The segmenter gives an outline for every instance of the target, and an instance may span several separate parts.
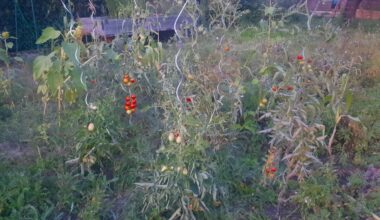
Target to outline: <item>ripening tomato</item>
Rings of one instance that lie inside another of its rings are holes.
[[[272,167],[271,170],[272,173],[276,172],[278,170],[274,167]]]
[[[181,136],[177,136],[179,137],[176,137],[176,143],[179,144],[183,141],[182,140]]]
[[[272,90],[273,92],[277,92],[278,90],[278,86],[272,86]]]
[[[224,52],[229,52],[230,51],[230,47],[227,45],[223,48]]]
[[[87,127],[88,131],[93,131],[95,128],[94,123],[89,123]]]
[[[182,173],[183,175],[187,175],[188,173],[188,172],[187,168],[183,168]]]
[[[293,86],[289,85],[285,88],[289,91],[291,91],[295,88]]]
[[[135,100],[136,99],[136,95],[134,94],[132,94],[131,97],[131,99]]]
[[[173,133],[171,132],[168,137],[168,139],[170,142],[174,141],[175,138]]]

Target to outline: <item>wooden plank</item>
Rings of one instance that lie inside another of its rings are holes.
[[[369,10],[361,9],[357,9],[356,12],[355,17],[359,19],[364,19],[375,20],[379,20],[380,18],[380,11]]]
[[[125,19],[110,19],[106,17],[80,18],[79,17],[78,22],[83,26],[83,30],[85,35],[94,34],[97,36],[101,36],[106,38],[111,37],[117,36],[123,34],[131,35],[133,31],[133,28],[143,28],[147,30],[156,32],[161,31],[174,30],[174,25],[177,15],[172,15],[168,16],[152,16],[142,20],[135,22],[135,26],[133,26],[133,22],[131,18]],[[183,15],[178,19],[177,24],[177,28],[179,29],[185,25],[189,25],[192,24],[192,20],[190,16]]]

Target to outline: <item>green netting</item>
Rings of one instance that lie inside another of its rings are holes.
[[[10,0],[6,1],[0,1],[0,18],[0,31],[9,31],[11,35],[18,39],[11,39],[14,43],[14,47],[12,51],[28,50],[37,48],[35,41],[46,26],[53,26],[58,28],[62,27],[63,22],[62,18],[64,14],[60,1],[54,0],[44,0],[43,2],[38,0]]]
[[[16,37],[18,39],[14,39],[14,46],[13,51],[28,50],[37,48],[35,41],[46,26],[62,27],[62,17],[64,13],[61,6],[60,1],[54,0],[45,0],[42,5],[40,0],[10,0],[8,1],[0,1],[0,7],[4,10],[0,10],[0,17],[5,19],[0,19],[0,29],[9,31],[11,35]]]

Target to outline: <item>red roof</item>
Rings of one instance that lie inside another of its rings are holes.
[[[317,15],[321,15],[336,16],[342,13],[349,17],[355,17],[361,19],[380,19],[380,0],[340,0],[337,8],[332,8],[332,0],[308,0],[308,6],[309,10],[314,12]]]

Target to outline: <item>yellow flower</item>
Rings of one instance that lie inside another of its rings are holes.
[[[77,26],[75,30],[74,31],[74,37],[78,40],[82,40],[83,34],[83,30],[82,26]]]
[[[6,38],[7,40],[10,36],[9,32],[5,31],[1,33],[2,38],[6,40]]]

